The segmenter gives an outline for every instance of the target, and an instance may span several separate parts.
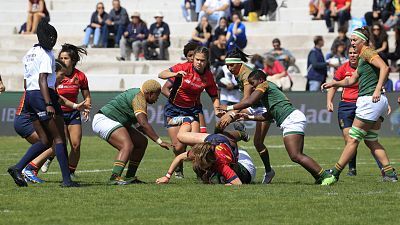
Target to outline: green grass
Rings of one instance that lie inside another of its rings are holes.
[[[398,214],[400,195],[399,183],[381,183],[378,169],[363,143],[359,149],[358,162],[358,177],[346,177],[347,167],[338,184],[328,187],[314,185],[314,180],[305,170],[290,161],[283,147],[281,137],[267,137],[266,142],[270,150],[271,160],[277,174],[271,185],[252,184],[239,187],[228,187],[221,185],[206,185],[198,184],[188,162],[185,166],[185,179],[179,180],[172,178],[169,185],[154,185],[155,179],[165,174],[172,159],[172,152],[164,151],[151,142],[137,174],[139,178],[149,183],[144,185],[112,186],[104,185],[109,177],[115,150],[105,142],[95,137],[84,137],[78,173],[82,188],[63,189],[59,187],[60,176],[58,164],[53,163],[48,174],[39,174],[47,183],[31,185],[27,188],[18,188],[6,172],[8,166],[15,164],[26,150],[28,145],[23,139],[14,137],[0,137],[0,224],[176,224],[326,224],[398,224],[399,218]],[[333,166],[342,151],[343,143],[342,138],[318,137],[306,137],[305,152],[326,168]],[[399,138],[385,138],[381,141],[387,149],[394,166],[399,167],[400,155],[398,148],[400,142]],[[244,144],[258,168],[257,183],[261,180],[263,169],[261,161],[250,144]]]

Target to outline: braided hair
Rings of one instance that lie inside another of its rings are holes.
[[[39,44],[44,49],[49,51],[52,50],[55,45],[57,41],[57,32],[55,28],[53,26],[48,23],[49,22],[48,19],[44,18],[42,19],[41,19],[37,27],[37,36]]]
[[[233,50],[228,53],[226,58],[240,58],[242,62],[248,62],[248,57],[249,57],[251,56],[241,51],[239,48],[235,47]]]
[[[79,47],[76,46],[71,44],[66,43],[62,45],[62,48],[60,52],[59,53],[58,58],[60,58],[61,53],[66,52],[69,56],[71,58],[73,69],[74,69],[77,63],[81,60],[82,56],[83,55],[87,55],[87,51],[83,48]]]

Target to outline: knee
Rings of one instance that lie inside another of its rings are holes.
[[[264,141],[259,138],[254,138],[253,142],[254,146],[258,152],[259,151],[260,151],[266,148],[266,147],[263,142]]]
[[[299,163],[300,163],[303,156],[301,153],[293,153],[289,155],[290,158],[292,162]]]
[[[131,143],[125,143],[120,150],[120,151],[127,152],[131,152],[133,151],[134,145]]]
[[[79,152],[80,150],[81,143],[79,142],[75,143],[72,143],[71,146],[71,150],[75,152]]]

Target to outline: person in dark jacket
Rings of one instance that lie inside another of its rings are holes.
[[[101,30],[104,29],[105,25],[105,21],[107,20],[108,15],[105,11],[104,9],[104,5],[102,2],[98,2],[96,6],[96,11],[92,13],[90,24],[86,27],[85,32],[85,36],[83,42],[83,46],[81,47],[88,47],[90,39],[90,37],[93,33],[93,47],[99,47],[99,43],[101,38]]]
[[[307,72],[308,70],[307,76],[309,91],[320,91],[321,84],[326,82],[325,81],[327,76],[327,67],[330,66],[334,66],[326,62],[323,54],[321,49],[324,45],[324,41],[322,36],[316,36],[314,39],[314,47],[310,52],[308,55],[307,64]]]
[[[132,21],[127,27],[123,35],[125,35],[121,38],[120,43],[121,57],[117,57],[117,60],[122,61],[126,61],[124,60],[130,61],[130,56],[132,51],[137,62],[139,58],[139,55],[143,50],[144,41],[146,40],[148,35],[148,31],[146,23],[140,18],[140,12],[134,12],[131,17]]]
[[[121,7],[120,2],[119,0],[113,0],[112,2],[113,8],[110,12],[108,18],[105,23],[106,23],[105,30],[104,28],[102,33],[103,41],[103,47],[108,47],[107,45],[109,33],[114,33],[114,47],[119,47],[119,43],[125,29],[129,22],[129,17],[127,12],[125,8]]]
[[[388,19],[394,12],[394,10],[395,10],[393,6],[392,1],[384,0],[373,0],[373,4],[372,11],[365,13],[365,19],[368,26],[372,26],[373,23],[381,20],[384,24]]]

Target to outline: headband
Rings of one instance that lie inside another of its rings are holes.
[[[241,63],[245,63],[240,59],[242,58],[226,58],[225,61],[226,64]]]
[[[352,35],[354,35],[360,38],[365,41],[368,41],[368,38],[362,33],[358,31],[353,31]]]

